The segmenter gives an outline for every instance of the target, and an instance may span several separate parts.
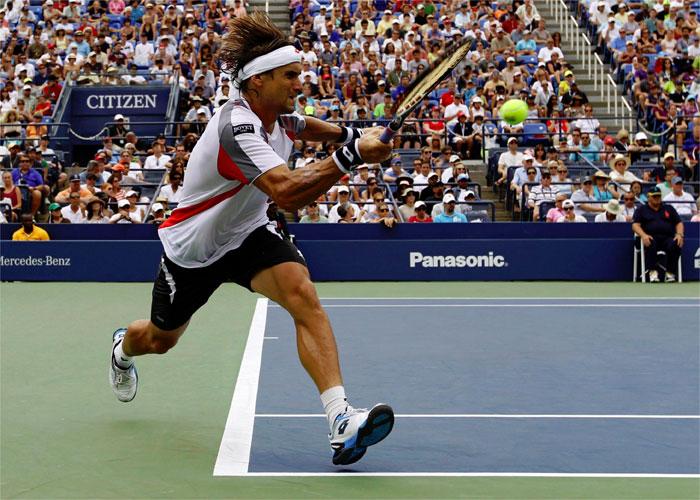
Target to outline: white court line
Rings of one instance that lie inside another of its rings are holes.
[[[400,301],[405,300],[496,300],[616,300],[620,301],[631,300],[692,300],[699,301],[700,297],[540,297],[535,297],[321,297],[320,300],[396,300]]]
[[[264,340],[277,340],[280,338],[277,336],[266,336],[265,335]]]
[[[354,477],[533,477],[556,478],[671,478],[675,479],[686,478],[700,478],[700,474],[634,473],[550,473],[528,472],[349,472],[342,472],[251,472],[240,474],[234,476],[259,477],[343,477],[347,478]]]
[[[257,302],[240,368],[217,458],[214,468],[213,476],[224,476],[239,475],[248,471],[252,439],[262,353],[269,299],[260,297]]]
[[[568,303],[566,304],[324,304],[323,308],[558,308],[562,307],[573,308],[662,308],[699,308],[700,304],[572,304]],[[272,303],[271,308],[281,308],[281,306]]]
[[[400,418],[427,418],[450,419],[639,419],[700,420],[700,415],[656,415],[634,414],[522,414],[396,414],[395,417]],[[255,418],[325,418],[326,414],[256,414]]]

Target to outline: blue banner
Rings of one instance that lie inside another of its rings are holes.
[[[629,224],[504,224],[472,225],[417,225],[405,224],[391,230],[379,225],[289,225],[298,246],[307,260],[313,279],[319,281],[421,281],[544,280],[631,281],[633,265],[633,241]],[[15,242],[6,240],[19,225],[1,225],[0,279],[7,281],[22,280],[45,281],[152,281],[155,277],[162,249],[154,226],[146,225],[55,225],[45,226],[53,240],[48,242]],[[683,277],[685,281],[698,280],[700,276],[700,243],[697,224],[686,224],[686,238],[683,250]]]
[[[161,241],[58,241],[36,242],[11,242],[2,242],[2,250],[0,254],[0,279],[4,281],[26,281],[135,282],[147,282],[155,280],[162,251]]]
[[[633,242],[629,238],[625,240],[581,239],[572,240],[562,239],[541,240],[537,239],[445,240],[357,241],[350,242],[313,240],[296,242],[308,262],[313,279],[319,281],[488,281],[534,280],[620,281],[631,281],[633,272]],[[684,280],[698,280],[700,265],[700,251],[696,241],[694,248],[686,246],[683,260]]]
[[[163,131],[163,124],[145,125],[139,126],[136,122],[161,122],[165,120],[170,93],[170,87],[162,85],[145,85],[141,86],[106,86],[72,87],[69,104],[67,109],[70,116],[64,116],[62,121],[71,123],[71,128],[79,135],[85,137],[95,136],[108,122],[113,122],[115,114],[121,114],[131,122],[130,128],[134,130],[138,135],[155,135]]]

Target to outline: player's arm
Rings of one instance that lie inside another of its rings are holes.
[[[330,189],[339,179],[343,175],[362,162],[378,163],[387,159],[391,152],[391,146],[383,143],[378,139],[383,129],[379,127],[369,131],[351,144],[340,149],[332,156],[299,169],[290,170],[285,163],[266,171],[255,179],[254,185],[277,203],[279,207],[289,210],[299,209],[313,201]]]
[[[254,181],[254,185],[276,202],[279,207],[288,210],[297,210],[309,204],[331,188],[343,174],[338,168],[331,156],[322,160],[311,163],[302,168],[291,170],[284,164],[267,171]]]
[[[303,129],[297,136],[300,140],[307,140],[319,142],[331,142],[343,144],[351,140],[359,138],[363,133],[361,129],[334,124],[312,117],[304,117],[305,125]]]

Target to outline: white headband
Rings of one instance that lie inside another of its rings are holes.
[[[285,46],[267,54],[260,56],[247,63],[239,72],[236,81],[238,85],[252,76],[260,74],[273,69],[297,62],[301,62],[301,54],[294,46]]]

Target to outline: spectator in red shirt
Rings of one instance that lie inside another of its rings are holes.
[[[43,94],[39,94],[37,104],[35,108],[35,113],[40,113],[44,116],[50,116],[51,114],[52,105],[46,96],[42,93]]]
[[[408,220],[409,223],[429,223],[433,222],[432,218],[428,215],[426,206],[425,202],[421,201],[417,201],[414,206],[415,213],[416,215],[410,217]]]
[[[57,77],[53,74],[48,76],[48,80],[43,89],[42,93],[51,103],[55,103],[60,95],[62,89],[62,85],[57,81]]]

